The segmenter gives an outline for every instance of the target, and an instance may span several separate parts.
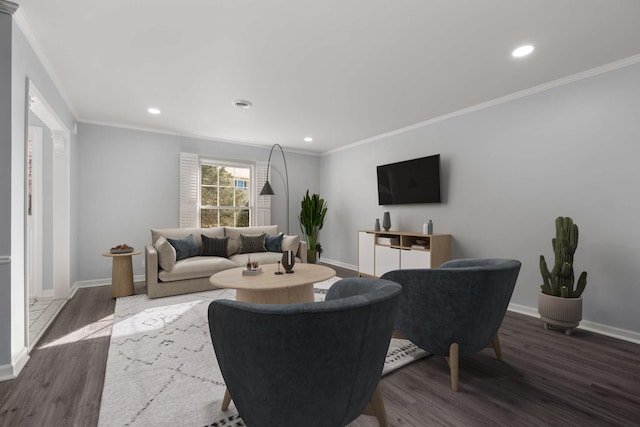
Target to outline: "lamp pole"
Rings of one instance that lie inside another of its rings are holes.
[[[267,178],[265,183],[262,189],[259,194],[264,196],[265,194],[270,196],[275,194],[269,182],[269,174],[271,158],[274,148],[278,147],[281,152],[283,159],[285,168],[286,186],[286,199],[287,221],[287,233],[289,236],[289,220],[290,216],[289,209],[289,186],[287,165],[286,160],[283,149],[280,144],[275,143],[271,148],[268,160],[267,171]]]

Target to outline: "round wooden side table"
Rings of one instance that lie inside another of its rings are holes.
[[[126,296],[134,295],[133,277],[132,256],[141,254],[141,251],[133,251],[133,252],[117,254],[107,253],[101,254],[106,257],[111,257],[113,261],[112,266],[112,297],[115,298]]]

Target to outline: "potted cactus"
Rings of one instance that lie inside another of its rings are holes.
[[[556,228],[556,237],[551,240],[555,256],[555,265],[550,272],[544,257],[540,255],[540,269],[543,281],[538,299],[538,311],[546,329],[549,325],[565,329],[565,334],[570,335],[573,328],[577,327],[582,318],[582,300],[581,296],[586,286],[587,278],[587,272],[582,272],[576,283],[574,278],[573,261],[578,242],[578,228],[569,217],[558,217],[555,222]]]

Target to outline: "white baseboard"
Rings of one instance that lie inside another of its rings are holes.
[[[358,267],[355,265],[353,265],[330,259],[324,258],[322,258],[317,261],[324,263],[352,270],[358,271]]]
[[[40,296],[44,298],[53,298],[54,296],[54,291],[53,289],[49,289],[47,290],[43,290]]]
[[[582,320],[578,328],[622,340],[640,344],[640,332],[622,329],[586,320]],[[536,307],[532,307],[510,303],[507,310],[532,317],[539,318],[539,315]],[[331,259],[322,258],[321,262],[357,271],[359,267]]]
[[[59,299],[63,301],[46,323],[35,337],[30,337],[29,347],[29,351],[32,351],[49,327],[56,319],[58,315],[62,310],[66,304],[71,298],[71,297],[64,299]]]
[[[535,308],[530,307],[518,304],[510,303],[508,306],[508,310],[514,312],[521,314],[522,314],[533,317],[539,317],[539,315],[537,309]]]
[[[83,288],[101,286],[107,285],[111,285],[111,280],[110,278],[106,278],[104,279],[88,280],[75,282],[73,287],[76,288]]]
[[[640,344],[640,333],[634,331],[626,330],[601,324],[594,322],[584,320],[580,322],[579,329],[586,330],[604,335],[638,344]]]
[[[105,278],[103,279],[99,279],[82,281],[78,281],[74,283],[73,288],[75,289],[80,288],[95,287],[100,286],[111,285],[112,281],[111,278]],[[143,275],[136,275],[133,277],[134,283],[138,282],[142,282],[146,281],[146,275],[142,274]]]
[[[635,343],[640,344],[640,332],[621,329],[594,322],[583,320],[580,324],[579,328],[585,330],[623,340]],[[111,278],[100,279],[84,281],[79,281],[73,284],[71,298],[79,288],[102,286],[111,284]],[[537,318],[540,317],[536,308],[517,304],[510,303],[507,310]],[[359,270],[357,266],[326,258],[322,258],[318,261],[328,264],[356,271]],[[146,280],[146,275],[134,275],[134,282],[141,282]],[[0,367],[0,381],[2,377],[2,367]]]
[[[635,331],[626,330],[586,320],[582,320],[579,325],[578,329],[581,329],[607,336],[635,343],[640,345],[640,333]],[[507,310],[533,317],[539,318],[539,314],[536,308],[510,303]]]
[[[20,352],[16,358],[16,360],[14,363],[0,366],[0,381],[4,381],[13,379],[17,378],[17,377],[26,364],[29,358],[28,350],[25,346]]]

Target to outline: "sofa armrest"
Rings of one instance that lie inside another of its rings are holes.
[[[158,282],[158,253],[153,245],[145,245],[145,259],[146,277],[147,293],[153,292],[149,289],[156,287]]]
[[[307,263],[307,242],[303,241],[300,241],[297,255],[301,260],[303,263]]]

